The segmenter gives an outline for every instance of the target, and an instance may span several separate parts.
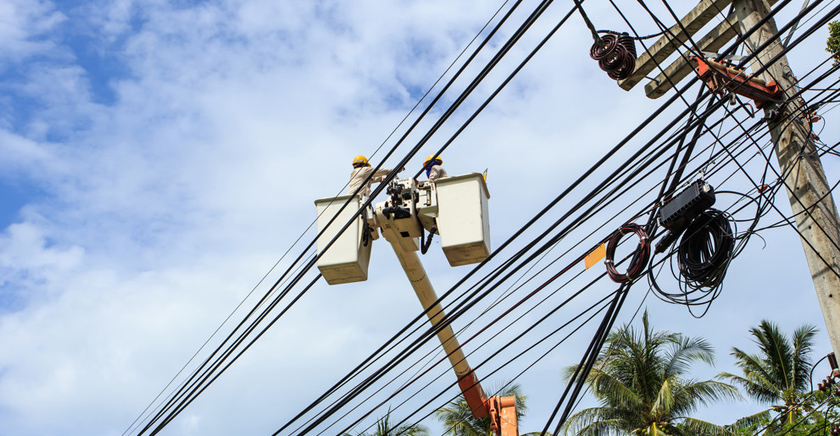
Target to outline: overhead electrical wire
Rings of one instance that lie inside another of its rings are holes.
[[[585,238],[569,247],[565,252],[542,268],[540,271],[533,275],[529,279],[518,285],[516,289],[521,288],[540,273],[544,271],[561,257],[569,253],[580,245],[587,238],[595,235],[596,232],[603,229],[607,226],[607,223],[617,218],[624,213],[634,204],[639,200],[632,202],[614,214],[602,224],[588,234]],[[517,279],[506,292],[491,304],[488,308],[492,308],[511,295],[509,291],[513,290],[513,286],[521,279]],[[639,182],[631,182],[628,180],[616,184],[625,190],[631,189]],[[661,164],[650,169],[648,173],[643,175],[638,179],[643,179],[648,177],[655,171],[661,167]],[[613,188],[604,198],[601,202],[607,201],[607,198],[617,195],[617,190]],[[676,150],[682,149],[683,145],[681,141]],[[535,264],[527,270],[529,271],[537,265]],[[547,255],[551,249],[549,249],[543,256]],[[672,168],[667,172],[669,173],[674,169]],[[474,321],[469,321],[468,325]],[[570,228],[569,231],[575,230]],[[679,154],[675,153],[675,157]],[[536,261],[538,263],[541,259]]]
[[[300,241],[316,222],[314,219],[291,245],[287,250],[233,310],[228,316],[188,361],[182,368],[152,401],[147,407],[123,433],[123,435],[127,434],[142,417],[186,368],[239,309],[252,294],[274,270]],[[476,40],[481,35],[509,1],[505,0],[502,4],[485,24],[437,79],[384,140],[374,151],[371,155],[372,158],[390,139],[440,82]],[[348,181],[339,192],[341,192],[349,185]]]
[[[483,105],[481,109],[483,109],[484,106],[486,106],[487,102],[484,103],[486,104]],[[498,89],[497,92],[492,95],[494,96],[498,93]],[[507,81],[505,82],[504,82],[502,86],[507,83]],[[517,71],[518,73],[518,68],[514,73],[514,75]],[[510,77],[512,77],[512,75],[511,75],[508,80],[509,82]],[[539,46],[538,47],[538,48],[542,46],[541,45]],[[565,20],[566,19],[562,20],[565,21]],[[460,129],[463,130],[463,129],[464,128]],[[521,69],[521,66],[520,67]],[[473,117],[474,119],[474,116]],[[460,134],[460,131],[459,132]]]
[[[545,321],[558,310],[582,294],[589,286],[585,286],[577,291],[567,298],[541,318],[493,352],[491,356],[480,362],[474,369],[479,370],[491,359],[512,345],[517,343],[530,331]],[[544,335],[542,339],[536,341],[530,344],[528,348],[512,358],[495,370],[485,375],[490,377],[498,370],[516,360],[521,356],[541,343],[562,330],[590,310],[602,303],[608,296],[593,304],[587,309],[558,327],[552,332]],[[524,297],[515,305],[521,304],[526,301],[540,289],[544,288],[562,274],[560,272],[548,280],[540,284],[539,288]],[[479,331],[463,342],[462,346],[466,346],[475,338],[494,323],[498,321],[506,315],[504,314],[499,316],[484,327]],[[509,324],[499,329],[497,333],[476,348],[477,349],[486,344],[500,333],[522,318],[529,312],[525,312]],[[576,261],[572,261],[562,272],[568,271],[573,266],[578,263],[583,257],[579,257]],[[447,370],[440,375],[447,374],[452,371]],[[513,312],[513,307],[506,312],[508,313]],[[436,395],[444,395],[445,390]],[[593,284],[598,280],[596,279],[589,283]],[[450,384],[447,388],[454,386],[454,384]],[[559,342],[562,343],[568,336]],[[559,343],[552,347],[556,347]]]
[[[778,178],[787,188],[789,193],[793,192],[787,184],[785,174],[778,174],[772,166],[767,166],[775,172]],[[795,193],[790,194],[800,205],[803,209],[803,212],[810,216],[811,214],[807,207],[806,208],[799,197]],[[816,254],[827,267],[835,274],[840,275],[840,272],[834,270],[834,268],[815,250],[814,250]],[[811,242],[794,227],[795,231],[800,234],[803,241],[813,249]],[[825,229],[817,222],[816,224],[819,229],[825,233]],[[837,247],[837,242],[829,237],[829,241]],[[757,189],[759,185],[753,182],[754,185]],[[765,157],[767,160],[769,165],[769,157]],[[741,171],[746,175],[747,174],[745,170]],[[792,112],[791,117],[796,116]],[[780,212],[779,211],[779,215],[785,215]],[[792,167],[787,170],[792,171]],[[812,221],[813,217],[811,217]]]
[[[565,419],[561,418],[561,423],[558,423],[557,431],[558,430],[559,430],[561,424],[564,420]],[[545,432],[548,429],[548,425],[544,430]],[[565,397],[565,392],[564,395]],[[562,403],[562,398],[561,401]],[[556,410],[555,411],[556,413]]]
[[[489,38],[489,36],[482,45],[483,48],[483,46]],[[311,248],[312,243],[310,243],[310,245],[305,249],[309,249],[310,246]],[[439,98],[443,93],[444,92],[441,92],[438,97]],[[433,106],[433,104],[431,104],[427,110]],[[375,195],[376,191],[373,192],[375,193],[371,196]],[[273,289],[275,287],[272,287],[272,291]],[[461,71],[463,71],[463,67],[462,69]],[[452,83],[450,80],[450,84]],[[498,29],[498,28],[499,27],[495,28]],[[438,99],[434,100],[437,101],[437,100]],[[518,1],[517,4],[519,3]],[[495,31],[494,29],[494,31],[493,34]],[[491,35],[492,37],[492,32]],[[460,74],[460,70],[459,73]],[[515,9],[515,6],[514,7]],[[509,14],[508,15],[509,17]],[[474,58],[474,55],[473,56]],[[457,78],[457,75],[456,76]],[[453,79],[454,81],[454,78]],[[445,89],[444,90],[445,92]],[[415,124],[416,126],[416,123]],[[404,137],[403,138],[404,140]],[[393,152],[393,149],[392,150]],[[389,154],[390,156],[390,153]],[[384,160],[383,161],[384,163]],[[380,165],[381,167],[381,164]],[[314,241],[313,242],[314,244]]]
[[[815,7],[816,7],[819,2],[816,3],[807,8],[803,8],[799,15],[796,19],[800,19],[801,17],[809,12]],[[781,6],[777,8],[771,13],[774,13],[779,10],[782,5],[778,5]],[[766,18],[757,24],[760,25],[765,21],[766,21],[767,17],[764,17]],[[771,40],[764,44],[763,45],[762,47],[767,45],[767,43],[771,43],[773,41]],[[741,62],[744,63],[748,61],[748,59],[745,59]],[[747,32],[746,34],[741,37],[743,37],[747,36],[750,32]],[[761,47],[759,49],[755,50],[756,53],[760,51]],[[663,27],[665,26],[659,22],[660,26]],[[784,27],[782,31],[790,25],[789,23],[789,25]],[[815,26],[813,26],[811,31],[812,33]],[[646,10],[650,11],[645,5]],[[680,24],[678,20],[679,25],[682,26],[681,23]],[[821,20],[825,22],[825,19]],[[789,51],[789,48],[785,49]],[[644,5],[642,1],[641,3]],[[653,16],[652,12],[651,15]],[[683,30],[685,30],[684,27]]]
[[[524,255],[524,253],[524,252],[520,251],[514,256],[510,258],[509,257],[509,261],[505,261],[504,265],[503,265],[505,269],[510,268],[513,264],[510,262],[515,261],[519,261]],[[559,236],[565,234],[564,232],[560,232],[560,233],[551,238],[546,244],[543,244],[542,248],[550,247],[557,243],[562,236]],[[514,267],[514,272],[518,271],[525,265],[539,258],[532,255],[526,258],[521,262],[519,267]],[[457,316],[462,316],[466,311],[467,310],[474,306],[474,302],[472,305],[465,304],[461,306],[461,310]],[[481,301],[477,298],[479,297],[483,298],[484,297],[480,295],[482,294],[474,293],[473,292],[472,297],[468,296],[468,299],[472,298],[473,299],[469,301]],[[495,271],[500,273],[498,274],[494,274],[491,279],[491,280],[495,280],[501,276],[500,272],[504,270],[498,270],[498,269]],[[470,277],[474,271],[476,271],[484,265],[486,264],[486,262],[484,263],[472,270],[473,271],[470,273]],[[512,276],[509,274],[504,276],[502,280],[498,283],[504,282],[502,281],[506,280]],[[549,209],[554,206],[557,202],[556,201],[552,203],[551,203],[549,208],[543,210],[545,211]],[[561,218],[561,222],[571,216],[569,215],[568,214]],[[567,194],[566,193],[572,191],[564,191],[564,193],[560,195],[564,198]],[[507,241],[506,240],[506,244],[515,239],[517,238],[513,237]],[[546,234],[545,232],[544,234],[539,237],[541,238],[537,239],[537,240],[545,238]],[[524,232],[524,228],[530,227],[530,223],[533,221],[529,221],[529,225],[528,226],[521,229],[520,230]],[[431,335],[427,335],[425,336],[429,339],[426,340],[431,340]],[[603,161],[599,161],[598,165],[599,167],[602,162],[605,162],[605,160]],[[633,135],[634,135],[640,130],[636,129],[638,130],[634,131]],[[516,236],[521,235],[521,232],[517,232]],[[587,216],[587,212],[583,212],[585,213],[581,216]],[[557,227],[557,224],[555,224],[549,231],[555,227]],[[460,282],[459,283],[456,287],[460,285],[464,281]],[[672,123],[668,128],[670,129],[673,125]],[[455,289],[455,287],[453,287],[450,291],[450,292]],[[455,315],[454,317],[453,315],[452,319],[456,319]],[[672,97],[671,102],[675,101]],[[622,146],[625,144],[620,144],[618,145]],[[529,244],[529,246],[533,247],[533,245]],[[488,295],[484,292],[484,296]],[[657,111],[657,114],[662,112]],[[299,294],[298,299],[301,295],[303,294]],[[619,150],[622,147],[618,147]],[[538,218],[536,215],[534,218]],[[523,253],[521,256],[519,253]],[[681,98],[681,93],[679,95]],[[651,119],[649,118],[648,122]],[[616,313],[617,316],[617,310],[615,313]],[[288,288],[286,289],[290,289],[292,288]],[[597,351],[595,354],[597,355]],[[419,315],[422,316],[423,314]],[[615,305],[612,306],[615,307]],[[683,88],[686,89],[688,88]],[[482,288],[477,288],[480,289]],[[468,300],[463,300],[466,301]]]
[[[704,285],[710,285],[708,291],[704,290],[700,297],[693,297],[689,298],[689,294],[702,290],[694,286],[689,284],[689,290],[684,290],[678,294],[670,294],[661,290],[657,284],[656,280],[653,276],[653,266],[649,271],[649,281],[653,287],[657,290],[657,296],[663,296],[668,301],[688,306],[690,312],[693,316],[699,317],[690,310],[692,305],[706,305],[704,312],[710,307],[712,301],[719,295],[720,291],[719,287],[722,280],[722,275],[725,271],[725,267],[719,266],[713,269],[717,275],[713,283],[704,283]],[[767,212],[766,202],[763,207],[760,203],[756,212],[756,216],[751,219],[753,223],[748,230],[744,232],[744,236],[737,237],[739,241],[738,249],[730,248],[726,248],[720,253],[726,253],[726,264],[743,249],[749,236],[755,232],[754,228],[761,216]],[[679,272],[674,272],[674,276],[678,278],[684,276],[689,277],[693,274],[686,274],[685,261],[683,260],[681,264],[681,268]],[[686,237],[694,237],[693,232],[689,231],[683,237],[684,241]],[[681,252],[686,246],[680,245]],[[734,156],[732,156],[733,161],[738,159]]]

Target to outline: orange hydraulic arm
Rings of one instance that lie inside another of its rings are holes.
[[[518,436],[518,426],[516,412],[516,402],[514,396],[501,397],[497,396],[487,398],[474,371],[470,370],[468,374],[460,378],[458,384],[475,418],[491,418],[491,429],[495,434],[503,436]]]
[[[490,418],[492,431],[499,436],[518,436],[515,396],[503,397],[496,396],[487,398],[474,371],[470,367],[451,327],[447,325],[439,330],[437,335],[458,378],[458,384],[475,418]],[[401,236],[396,228],[390,225],[390,218],[383,215],[380,208],[377,212],[383,235],[391,244],[415,292],[424,308],[433,326],[437,326],[445,316],[436,294],[416,251],[408,250],[404,247],[405,241],[400,242]]]

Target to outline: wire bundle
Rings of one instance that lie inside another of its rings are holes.
[[[733,257],[734,243],[735,239],[726,213],[715,209],[709,209],[698,216],[689,225],[679,244],[677,258],[680,273],[686,285],[691,289],[716,288],[721,284],[725,275],[727,266]]]
[[[492,265],[499,265],[489,272],[491,265],[477,267],[440,297],[448,312],[447,322],[470,318],[472,323],[479,317],[473,317],[477,303],[491,294],[521,271],[529,270],[562,239],[573,234],[585,221],[602,218],[606,207],[617,207],[616,200],[631,202],[612,219],[621,216],[644,199],[640,198],[628,199],[627,192],[648,180],[667,163],[663,160],[684,146],[676,136],[662,137],[690,112],[697,110],[700,104],[690,105],[665,128],[654,136],[626,161],[615,163],[616,167],[607,166],[614,163],[616,152],[631,142],[648,123],[662,114],[665,108],[675,102],[696,80],[691,81],[633,132],[613,148],[571,185],[567,186],[558,196],[492,254],[499,259]],[[396,402],[403,398],[427,399],[426,403],[412,411],[414,405],[399,403],[396,408],[406,415],[398,425],[423,419],[423,414],[447,402],[452,389],[432,392],[428,385],[422,386],[427,380],[420,376],[438,369],[425,369],[407,384],[398,383],[402,374],[397,374],[399,365],[419,365],[422,359],[417,357],[423,344],[434,339],[434,331],[426,328],[426,313],[421,313],[413,320],[338,382],[310,404],[303,403],[300,413],[283,424],[275,434],[322,434],[328,431],[341,434],[348,432],[356,425],[387,403]],[[236,343],[227,347],[227,340],[182,386],[153,416],[142,420],[139,434],[155,434],[171,421],[215,380],[256,340],[316,283],[317,277],[311,282],[303,280],[303,274],[314,267],[314,261],[308,260],[298,273],[289,269],[289,285],[280,286],[281,280],[272,289],[282,290],[274,300],[269,300],[268,294],[264,298],[269,307],[261,313],[256,307],[252,313],[267,321],[257,327],[257,322],[247,325],[244,319],[241,325],[248,330],[237,338],[232,332],[230,339]],[[722,120],[735,118],[729,113],[718,122],[707,124],[702,113],[686,124],[685,131],[696,128],[702,133],[711,135],[719,148],[711,147],[711,156],[694,161],[699,153],[681,163],[680,168],[687,167],[690,161],[708,175],[722,174],[727,166],[733,162],[740,167],[738,160],[752,144],[760,148],[756,140],[767,134],[766,128],[760,136],[757,132],[766,125],[756,119],[756,126],[745,128],[738,123],[744,133],[733,139],[729,134],[737,131],[736,127],[722,135],[712,131],[717,126],[723,129]],[[470,360],[485,378],[492,378],[496,372],[518,359],[517,364],[529,363],[522,373],[537,362],[526,362],[525,350],[509,359],[515,353],[513,344],[551,342],[554,348],[565,339],[555,339],[551,336],[559,333],[561,329],[544,336],[534,330],[540,322],[551,322],[550,316],[566,304],[564,300],[537,322],[528,326],[512,341],[500,345],[501,339],[485,339],[477,334],[463,343],[471,348],[477,349],[486,344],[496,349],[492,357],[485,360]],[[578,203],[566,208],[563,216],[553,223],[536,238],[528,240],[526,246],[514,254],[508,255],[517,247],[511,243],[522,235],[533,223],[535,232],[544,221],[546,212],[558,204],[568,196],[583,189],[582,182],[587,179],[595,179],[599,182],[585,198]],[[631,282],[627,281],[616,293],[609,294],[593,306],[595,313],[578,315],[589,318],[584,322],[589,322],[603,310],[607,310],[605,301],[609,308],[588,352],[590,356],[595,356],[603,343],[603,336],[610,331],[614,317],[620,310]],[[692,272],[701,272],[705,263],[710,261],[719,254],[721,244],[718,240],[719,232],[701,227],[695,232],[690,230],[686,235],[702,232],[709,232],[705,240],[699,236],[693,241],[699,248],[687,251],[687,268]],[[516,287],[529,294],[514,305],[526,308],[524,303],[539,292],[572,268],[580,259],[569,263],[548,280],[531,291],[534,284],[527,282],[536,278],[538,273]],[[629,257],[632,265],[623,276],[634,279],[647,262],[637,261],[644,253],[633,252]],[[556,435],[575,404],[575,400],[580,390],[567,397],[565,393],[558,403],[558,409],[568,399],[567,410],[557,424]],[[417,148],[424,145],[452,111],[447,111],[445,116],[403,160],[413,156]],[[712,101],[704,114],[726,109],[720,101]],[[613,233],[612,256],[618,243],[628,231]],[[479,333],[484,333],[492,324],[500,321],[513,310],[509,309],[501,316],[484,326]],[[695,298],[685,292],[677,295],[686,299],[686,304],[707,297]],[[529,310],[555,303],[549,300],[533,303]],[[591,283],[581,286],[574,296],[583,294],[597,279],[593,279]],[[700,274],[693,284],[706,282],[711,277]],[[450,368],[444,368],[438,377],[451,378]],[[389,397],[380,402],[381,397],[375,397],[382,389]],[[642,205],[637,217],[653,206]],[[334,425],[349,426],[345,431],[336,431]],[[613,35],[616,47],[621,46],[618,35]],[[585,380],[587,371],[582,371],[580,375],[581,384]],[[692,168],[687,168],[687,178],[693,177]],[[740,251],[737,247],[725,265]],[[546,424],[546,430],[555,418],[553,414]],[[675,177],[675,184],[684,181],[683,177]],[[837,95],[833,95],[823,99],[830,102]],[[518,330],[505,327],[499,327],[509,332]],[[572,328],[571,321],[568,325],[564,324],[562,328]],[[739,237],[739,248],[745,240]],[[352,423],[341,421],[346,416]],[[452,143],[456,133],[446,144]],[[505,362],[492,361],[494,357]],[[781,184],[768,183],[781,188]],[[480,107],[486,106],[492,97]],[[404,135],[398,144],[403,143]],[[457,103],[463,101],[459,96]],[[470,93],[465,91],[464,98]],[[763,178],[759,183],[766,183]],[[223,357],[216,358],[217,353]]]
[[[609,277],[614,281],[618,283],[622,283],[635,280],[643,271],[647,264],[650,257],[650,244],[647,232],[639,225],[634,223],[630,223],[623,226],[613,234],[606,246],[606,256],[605,263]],[[631,260],[631,264],[625,273],[620,273],[616,270],[614,260],[616,247],[623,236],[631,233],[636,234],[639,238],[639,244]]]

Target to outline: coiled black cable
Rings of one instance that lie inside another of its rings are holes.
[[[724,212],[714,209],[710,209],[700,214],[690,223],[679,244],[677,256],[679,270],[687,285],[692,288],[714,288],[721,284],[727,267],[733,256],[735,241],[728,215]]]

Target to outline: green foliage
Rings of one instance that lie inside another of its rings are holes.
[[[829,435],[831,429],[840,416],[837,410],[838,399],[827,393],[816,392],[814,396],[809,395],[807,399],[797,402],[795,406],[796,413],[779,413],[775,415],[775,419],[771,419],[771,414],[769,410],[760,413],[740,420],[727,428],[736,436],[748,436],[761,435],[772,436],[776,435],[795,436],[806,436]]]
[[[723,427],[690,417],[697,407],[725,399],[737,399],[741,396],[733,386],[717,380],[698,381],[687,377],[693,363],[701,362],[712,365],[714,358],[711,346],[702,338],[689,338],[677,333],[662,331],[653,331],[646,311],[642,318],[642,328],[640,332],[628,325],[622,326],[610,334],[587,380],[593,394],[598,400],[601,406],[582,410],[570,417],[565,427],[566,434],[593,436],[609,434],[647,436],[716,435],[731,434]],[[574,366],[567,370],[569,378],[575,370]]]
[[[811,368],[810,355],[816,330],[815,326],[805,325],[795,330],[789,341],[776,324],[763,319],[759,325],[749,330],[759,348],[759,354],[749,354],[742,350],[733,347],[732,355],[736,358],[736,363],[744,375],[723,374],[724,377],[743,387],[749,396],[763,403],[783,402],[787,407],[795,403],[799,394],[806,392],[809,386],[809,372]]]
[[[840,66],[840,21],[836,21],[829,23],[829,38],[828,36],[826,51],[832,54],[834,61],[834,66]]]
[[[363,432],[358,434],[358,436],[428,436],[429,433],[427,428],[419,424],[411,425],[402,425],[394,428],[390,420],[390,416],[391,410],[389,409],[388,413],[376,423],[376,430],[372,433]],[[350,435],[343,435],[346,436],[352,436]]]
[[[788,435],[797,436],[829,434],[833,422],[840,417],[836,411],[837,399],[828,393],[820,392],[810,393],[810,372],[812,367],[810,357],[816,328],[807,324],[797,328],[789,338],[772,322],[763,319],[760,324],[749,330],[759,349],[758,353],[751,354],[734,347],[732,354],[736,359],[736,365],[743,371],[741,376],[725,374],[726,378],[743,387],[748,395],[761,403],[770,404],[769,409],[738,421],[727,428],[737,436],[768,435]]]

